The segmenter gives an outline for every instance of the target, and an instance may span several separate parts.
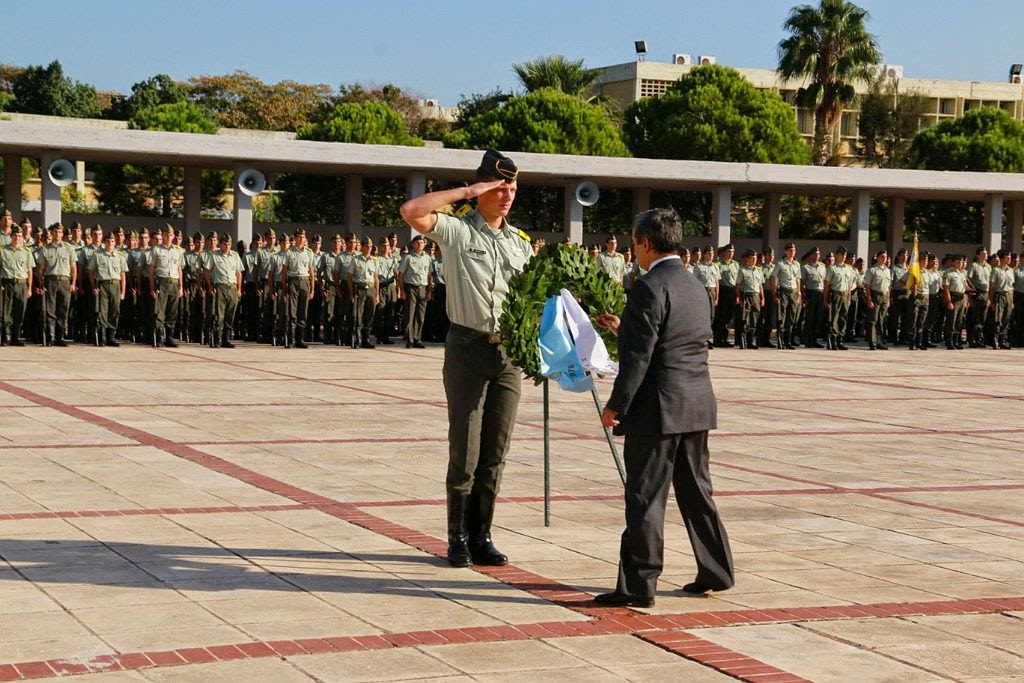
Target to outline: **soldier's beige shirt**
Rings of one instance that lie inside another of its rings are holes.
[[[295,247],[291,247],[286,253],[284,257],[284,264],[287,268],[287,275],[289,279],[296,278],[309,278],[309,274],[310,268],[315,266],[316,257],[308,247],[304,247],[300,250]]]
[[[490,334],[498,332],[503,303],[508,295],[508,281],[523,269],[533,254],[530,241],[525,234],[503,221],[502,228],[495,235],[478,212],[473,211],[460,218],[439,213],[434,230],[428,235],[441,246],[446,265],[445,275],[447,286],[447,312],[452,323]]]
[[[826,279],[829,284],[830,291],[840,292],[844,293],[848,292],[853,288],[855,280],[855,275],[852,267],[844,263],[841,266],[837,264],[826,268]]]
[[[88,269],[95,272],[95,276],[97,283],[108,280],[120,280],[121,274],[128,271],[125,261],[116,250],[108,252],[105,249],[95,250],[88,264]]]
[[[32,250],[23,247],[16,249],[10,244],[0,247],[0,278],[9,279],[28,279],[29,270],[37,265]]]
[[[211,278],[214,285],[228,284],[231,285],[237,285],[237,275],[243,272],[243,266],[240,258],[238,254],[234,249],[230,249],[226,255],[219,249],[209,255],[207,267],[211,274]]]
[[[375,278],[379,278],[379,262],[377,258],[371,256],[366,258],[361,252],[353,256],[352,260],[348,268],[348,274],[351,275],[353,285],[374,285]]]
[[[402,260],[398,268],[398,273],[401,273],[403,277],[402,281],[404,285],[417,286],[424,286],[428,285],[428,277],[431,270],[431,257],[424,252],[418,255],[414,252],[409,252]]]
[[[175,279],[179,279],[184,261],[184,251],[172,246],[162,245],[150,250],[150,264],[155,266],[155,277],[159,279],[164,278]]]
[[[606,250],[597,255],[597,264],[600,270],[607,274],[611,279],[621,284],[626,271],[625,261],[623,256],[619,253],[611,254]]]
[[[801,263],[795,259],[791,262],[784,258],[776,262],[772,271],[772,275],[776,280],[778,288],[781,288],[794,290],[798,288],[798,283],[801,277]]]
[[[62,241],[59,245],[52,243],[42,248],[36,256],[37,263],[44,263],[44,276],[57,276],[70,277],[76,258],[76,252],[74,246],[67,242]]]

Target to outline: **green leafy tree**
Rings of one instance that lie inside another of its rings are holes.
[[[460,126],[445,138],[446,147],[468,149],[482,149],[490,147],[507,151],[621,157],[630,156],[619,131],[604,110],[575,97],[548,87],[524,95],[510,97],[498,106],[483,109],[480,114],[463,120]],[[563,190],[558,188],[529,187],[521,186],[510,219],[513,223],[535,230],[560,231],[563,224]],[[628,214],[611,220],[615,225],[628,224]]]
[[[405,121],[406,128],[410,135],[415,135],[419,132],[421,124],[424,120],[420,99],[406,92],[393,84],[386,84],[382,86],[368,88],[360,84],[339,85],[338,94],[333,100],[335,105],[340,104],[375,102],[383,104],[396,113]],[[327,117],[332,116],[332,110],[325,111]]]
[[[856,150],[857,154],[866,164],[884,168],[901,168],[907,166],[909,148],[920,128],[920,119],[929,106],[928,98],[914,91],[899,94],[895,84],[880,78],[873,82],[868,92],[860,98],[860,108],[858,121],[860,137]]]
[[[576,97],[587,98],[601,70],[585,68],[583,59],[571,60],[560,54],[555,54],[512,65],[513,70],[526,91],[531,92],[544,88],[551,88]]]
[[[960,118],[949,120],[919,133],[915,138],[910,148],[910,165],[915,168],[944,171],[960,171],[1024,173],[1024,126],[1008,113],[1000,109],[984,107],[969,112]],[[975,202],[912,201],[906,205],[906,223],[922,237],[937,241],[972,242],[980,239],[983,215],[982,204]]]
[[[228,75],[192,77],[185,83],[190,100],[212,112],[221,126],[231,128],[284,131],[294,131],[313,121],[319,120],[330,107],[333,101],[333,92],[327,84],[302,84],[288,80],[273,84],[266,83],[246,72],[240,70]]]
[[[95,185],[102,209],[111,213],[130,215],[156,215],[168,217],[181,215],[183,206],[184,172],[182,167],[139,166],[131,164],[98,164],[95,170]],[[129,123],[131,129],[210,134],[215,134],[220,126],[208,111],[190,102],[175,102],[139,110]],[[230,181],[230,172],[204,169],[201,180],[201,206],[205,209],[224,208],[224,191]]]
[[[297,139],[348,143],[423,146],[422,140],[408,133],[406,123],[401,115],[381,101],[365,100],[360,102],[349,102],[337,105],[327,119],[320,123],[307,125],[298,131]],[[344,214],[345,183],[343,178],[327,176],[287,175],[280,178],[277,188],[280,192],[276,213],[283,219],[297,222],[340,223]],[[386,226],[399,225],[402,220],[396,211],[405,198],[405,180],[365,178],[363,184],[363,218],[366,225]]]
[[[109,118],[120,120],[131,120],[142,110],[152,109],[164,104],[174,104],[187,101],[188,93],[185,86],[175,81],[168,74],[159,74],[148,79],[135,83],[131,89],[131,95],[114,101],[107,113]]]
[[[14,77],[11,90],[15,98],[9,110],[24,113],[68,117],[97,117],[101,112],[96,90],[93,86],[75,81],[65,76],[61,63],[55,60],[45,67],[39,66],[29,66]]]
[[[878,63],[881,57],[876,41],[866,28],[867,11],[845,0],[820,0],[820,6],[800,5],[793,8],[783,26],[790,35],[779,43],[779,75],[785,79],[809,79],[809,85],[797,91],[797,104],[814,110],[815,130],[813,161],[814,165],[824,165],[830,162],[832,136],[841,119],[843,105],[855,100],[855,83],[870,81],[869,66]]]

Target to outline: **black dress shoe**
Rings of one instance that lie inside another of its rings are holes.
[[[595,596],[594,603],[601,606],[616,607],[627,606],[645,608],[653,607],[655,603],[655,598],[651,597],[631,595],[615,592],[609,592]]]

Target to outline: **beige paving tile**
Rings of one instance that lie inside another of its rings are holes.
[[[682,681],[697,683],[727,683],[736,679],[711,668],[689,660],[679,658],[676,662],[656,664],[609,665],[608,670],[620,679],[639,683],[675,683]]]
[[[1009,676],[1024,676],[1024,658],[998,650],[992,647],[973,642],[956,644],[952,643],[918,643],[893,647],[880,648],[879,651],[892,658],[917,665],[953,678]]]
[[[679,657],[656,646],[629,635],[609,635],[600,636],[545,639],[544,642],[591,664],[602,666],[622,665],[627,663],[670,664],[677,662]]]
[[[394,681],[459,675],[460,671],[433,656],[414,648],[401,648],[389,650],[289,657],[287,661],[306,674],[320,681]]]
[[[183,683],[203,683],[237,681],[244,681],[248,683],[298,683],[316,680],[299,669],[291,662],[277,658],[262,658],[261,659],[225,662],[219,662],[171,667],[160,669],[148,669],[144,671],[146,679],[154,682]]]
[[[543,641],[514,641],[499,643],[473,643],[457,645],[434,646],[420,648],[426,653],[462,672],[474,675],[488,673],[513,672],[524,672],[553,669],[563,670],[586,666],[586,661],[562,649],[553,646]]]

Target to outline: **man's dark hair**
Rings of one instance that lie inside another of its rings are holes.
[[[673,209],[651,209],[636,216],[634,228],[637,242],[645,237],[650,241],[652,249],[659,253],[676,254],[683,237],[682,221]]]

